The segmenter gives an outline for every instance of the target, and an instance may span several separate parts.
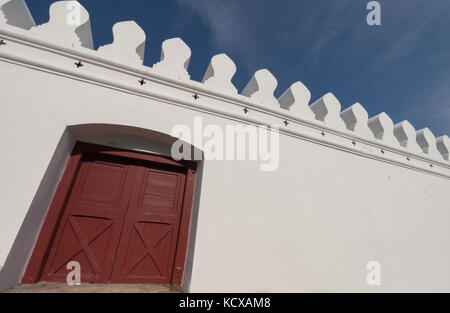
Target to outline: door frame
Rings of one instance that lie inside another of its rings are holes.
[[[54,196],[51,203],[25,271],[22,281],[23,284],[32,284],[36,283],[40,280],[54,240],[60,222],[62,217],[72,188],[80,168],[83,154],[88,153],[94,153],[134,159],[169,165],[186,169],[186,181],[182,206],[181,216],[177,242],[174,265],[172,270],[171,285],[181,286],[183,278],[187,250],[195,184],[197,162],[184,160],[176,161],[169,157],[143,152],[132,151],[94,144],[80,142],[76,142]]]

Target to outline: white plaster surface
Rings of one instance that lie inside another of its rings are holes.
[[[195,248],[190,286],[190,291],[414,291],[450,290],[450,253],[444,248],[450,244],[449,180],[359,156],[281,134],[280,169],[274,172],[259,172],[259,163],[248,161],[208,161],[204,164]],[[1,108],[1,145],[9,149],[0,156],[0,188],[3,205],[0,211],[0,263],[4,263],[61,136],[68,125],[99,123],[132,126],[168,134],[175,124],[182,122],[192,126],[194,116],[202,116],[205,122],[224,126],[232,121],[156,101],[6,63],[0,62],[1,72],[10,79],[2,81],[0,89],[4,97]],[[380,261],[382,268],[382,284],[379,288],[366,286],[366,263],[372,260]],[[27,92],[22,92],[22,86],[27,86]]]

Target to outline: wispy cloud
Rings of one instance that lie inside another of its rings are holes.
[[[416,101],[412,105],[412,111],[414,118],[421,123],[420,127],[429,127],[437,137],[446,134],[450,136],[450,70],[449,70],[440,77],[437,84],[431,84],[420,91],[420,94],[416,94]]]
[[[315,33],[316,40],[311,44],[307,51],[309,57],[315,58],[318,54],[323,53],[325,48],[329,45],[334,43],[338,36],[342,35],[343,32],[348,31],[348,27],[350,22],[346,17],[357,8],[352,1],[344,0],[340,1],[333,1],[327,6],[327,10],[320,10],[316,9],[312,11],[308,12],[308,24],[302,22],[303,26],[309,27],[307,25],[313,26],[308,30]]]
[[[250,26],[250,22],[245,15],[245,9],[242,1],[207,0],[209,1],[195,0],[177,0],[179,4],[183,5],[199,16],[202,21],[211,33],[211,39],[216,48],[222,51],[231,51],[239,54],[244,60],[244,65],[251,67],[253,62],[254,52],[258,45],[258,37],[253,35]]]
[[[209,40],[219,52],[230,52],[236,56],[239,70],[245,70],[244,80],[260,67],[268,67],[277,77],[281,89],[287,88],[293,81],[301,79],[309,86],[314,98],[331,90],[339,96],[344,107],[359,100],[367,106],[367,110],[373,114],[385,111],[396,120],[408,119],[419,128],[428,126],[438,134],[444,132],[450,133],[450,76],[443,71],[445,64],[449,65],[450,44],[444,42],[450,37],[450,0],[425,1],[421,0],[381,0],[381,26],[369,26],[366,22],[367,11],[366,7],[367,1],[341,0],[315,1],[283,0],[283,4],[275,1],[239,0],[176,0],[186,9],[200,19],[210,34]]]
[[[390,2],[382,7],[384,13],[389,16],[390,20],[388,21],[389,25],[382,24],[380,27],[388,27],[389,31],[386,40],[389,44],[384,46],[382,52],[372,56],[370,66],[364,73],[364,77],[368,77],[376,73],[384,70],[394,65],[399,61],[412,54],[418,48],[425,38],[430,27],[439,15],[443,14],[443,7],[431,5],[423,1],[411,0],[406,7],[404,2]],[[447,4],[447,8],[450,8],[450,0]]]

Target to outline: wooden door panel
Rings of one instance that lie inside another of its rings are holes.
[[[41,280],[56,281],[65,281],[67,273],[66,264],[71,261],[80,261],[83,282],[107,282],[111,272],[117,246],[126,212],[130,189],[129,185],[132,180],[132,172],[128,166],[107,161],[100,157],[88,157],[83,161],[55,238],[43,275]]]
[[[184,173],[174,172],[167,170],[157,170],[138,165],[136,174],[135,183],[131,197],[124,228],[112,277],[112,282],[147,283],[170,283],[173,267],[181,212],[182,202],[186,177]]]
[[[124,234],[121,240],[121,248],[119,252],[116,265],[111,280],[112,282],[133,283],[169,283],[172,270],[170,259],[173,256],[171,252],[172,243],[177,238],[172,225],[166,224],[143,222],[135,222],[124,227]]]
[[[85,173],[83,173],[79,188],[75,192],[76,196],[72,201],[76,204],[85,205],[113,210],[121,210],[120,197],[122,193],[125,181],[124,177],[126,174],[126,165],[102,162],[103,161],[93,161],[89,162],[85,162]]]
[[[71,216],[65,220],[60,239],[55,248],[57,252],[54,255],[45,278],[58,281],[65,281],[67,273],[66,264],[71,261],[79,261],[82,271],[82,278],[84,282],[89,282],[96,281],[97,276],[105,265],[106,258],[107,246],[111,239],[113,221],[105,219],[90,218],[89,223],[85,217],[78,218]]]
[[[136,212],[165,216],[177,216],[179,207],[176,202],[180,186],[179,181],[179,175],[180,174],[147,169],[143,173],[143,180],[137,203],[135,209]]]

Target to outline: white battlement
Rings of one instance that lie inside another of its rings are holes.
[[[243,96],[248,97],[257,107],[276,110],[281,109],[305,122],[317,120],[327,127],[338,132],[348,130],[354,134],[356,140],[360,138],[377,141],[389,147],[397,149],[400,145],[408,153],[448,164],[447,139],[439,140],[440,149],[438,149],[435,137],[428,129],[418,131],[415,139],[412,131],[414,127],[407,121],[395,125],[385,112],[368,119],[367,112],[359,102],[341,112],[341,105],[334,95],[329,93],[309,105],[311,95],[308,89],[300,82],[296,82],[277,99],[273,96],[277,83],[276,79],[266,68],[256,72],[242,92]],[[116,23],[113,28],[114,42],[98,48],[97,56],[123,64],[129,64],[142,67],[144,72],[160,75],[180,81],[192,82],[188,71],[191,49],[179,38],[168,39],[162,43],[161,60],[149,68],[143,65],[145,46],[145,32],[133,21]],[[50,8],[50,20],[45,24],[34,26],[30,29],[30,36],[55,44],[77,49],[82,47],[93,49],[90,25],[89,14],[80,3],[81,25],[71,25],[67,22],[69,9],[74,7],[74,1],[60,1],[52,4]],[[219,54],[212,58],[202,81],[206,89],[229,95],[236,103],[243,99],[235,96],[238,89],[230,82],[236,70],[234,62],[225,54]],[[13,20],[29,15],[27,7],[22,0],[0,0],[0,24],[11,31],[10,24],[26,29],[28,24]]]
[[[78,10],[77,6],[71,1],[59,1],[52,4],[49,11],[50,17],[49,22],[30,28],[30,35],[60,44],[72,47],[74,48],[81,47],[92,49],[93,45],[89,14],[83,6],[78,5],[79,9],[79,20],[70,16],[69,9]]]
[[[143,64],[145,49],[146,35],[136,22],[131,21],[130,21],[116,23],[113,27],[113,31],[114,39],[113,43],[99,47],[98,50],[99,54],[118,61],[128,63]]]

